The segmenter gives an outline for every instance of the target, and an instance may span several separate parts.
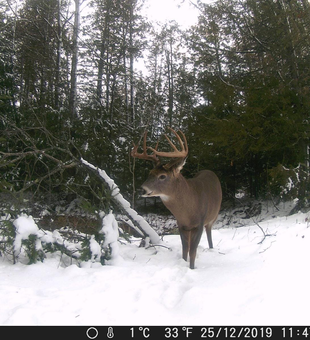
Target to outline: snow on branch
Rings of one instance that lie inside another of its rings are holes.
[[[112,179],[107,175],[105,171],[96,167],[82,158],[81,159],[82,164],[95,172],[100,178],[104,180],[104,181],[112,192],[112,196],[114,201],[121,210],[126,214],[133,224],[138,232],[142,232],[144,237],[149,237],[152,244],[156,244],[160,243],[160,237],[156,232],[148,223],[148,222],[133,209],[131,207],[129,202],[122,196],[118,187]]]

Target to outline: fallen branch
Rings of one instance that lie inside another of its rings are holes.
[[[162,247],[167,249],[171,251],[172,251],[172,248],[169,247],[161,244],[153,244],[155,245],[151,244],[149,245],[144,249],[150,249],[148,248],[154,247],[156,250],[156,247]]]
[[[275,234],[270,234],[265,232],[263,228],[260,226],[258,222],[257,222],[252,218],[253,221],[258,227],[262,232],[264,237],[263,238],[259,243],[258,241],[258,244],[262,244],[265,241],[266,237],[273,236],[275,236]]]
[[[121,195],[118,187],[112,179],[107,175],[105,171],[96,167],[85,160],[81,157],[81,164],[85,166],[102,179],[106,185],[112,193],[112,198],[114,202],[121,211],[121,212],[125,214],[134,225],[136,230],[145,237],[149,237],[151,242],[154,244],[158,244],[160,241],[160,237],[156,232],[148,223],[143,217],[138,214],[135,210],[131,208],[130,203]]]
[[[32,127],[28,129],[21,129],[14,123],[7,119],[7,117],[0,115],[0,118],[9,129],[6,130],[6,137],[13,137],[19,141],[18,146],[15,145],[16,152],[7,151],[7,152],[0,150],[0,168],[9,171],[11,167],[16,167],[19,171],[18,166],[20,162],[24,162],[25,173],[23,186],[19,189],[18,193],[22,193],[34,187],[35,187],[35,194],[44,183],[50,192],[54,183],[58,186],[63,180],[63,172],[80,166],[84,166],[88,172],[90,171],[98,177],[107,189],[111,191],[113,204],[117,206],[122,213],[127,216],[130,222],[130,226],[140,235],[145,238],[149,237],[151,242],[154,244],[160,243],[160,238],[153,228],[149,225],[145,219],[132,209],[129,202],[122,196],[118,187],[105,171],[98,168],[81,158],[81,154],[72,140],[68,141],[62,141],[54,136],[40,123],[40,127]],[[45,141],[48,146],[42,149],[37,145],[41,145],[40,138],[34,139],[32,136],[33,129],[41,135],[41,139]],[[97,199],[101,198],[89,187],[92,193]],[[72,191],[79,195],[66,183],[65,185]],[[54,178],[59,175],[59,181]],[[5,180],[5,185],[11,185],[11,183],[6,184]]]
[[[270,248],[275,241],[272,241],[268,247],[258,253],[261,254],[263,253]]]

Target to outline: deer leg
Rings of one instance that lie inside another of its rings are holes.
[[[205,226],[206,230],[207,237],[210,250],[211,249],[213,249],[213,245],[211,232],[212,224],[211,225],[209,224]]]
[[[190,261],[190,269],[194,269],[195,267],[195,261],[197,250],[197,248],[201,238],[203,230],[203,227],[198,227],[191,230],[190,251],[189,249]]]
[[[187,258],[189,250],[190,241],[191,237],[190,232],[191,231],[185,230],[181,227],[182,228],[179,228],[182,244],[183,258],[186,262],[187,260]]]

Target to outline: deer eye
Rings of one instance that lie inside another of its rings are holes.
[[[164,174],[163,174],[158,177],[160,181],[161,180],[165,180],[167,176]]]

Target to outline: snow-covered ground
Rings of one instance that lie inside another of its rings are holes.
[[[214,250],[208,250],[205,233],[199,246],[195,270],[189,270],[189,264],[181,260],[181,243],[178,235],[164,236],[162,244],[169,248],[161,247],[139,248],[139,241],[119,245],[119,256],[114,265],[102,266],[98,263],[87,263],[81,268],[74,265],[65,268],[60,265],[60,259],[54,254],[43,262],[32,265],[24,265],[20,263],[13,265],[4,258],[0,258],[0,324],[35,325],[209,325],[292,325],[309,324],[310,288],[310,214],[299,213],[292,216],[269,217],[259,224],[269,236],[259,245],[264,234],[254,222],[242,227],[229,227],[221,228],[221,223],[216,224],[218,229],[213,230]]]

